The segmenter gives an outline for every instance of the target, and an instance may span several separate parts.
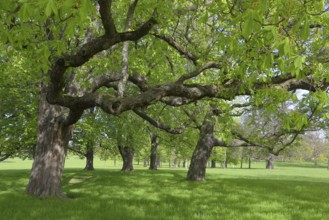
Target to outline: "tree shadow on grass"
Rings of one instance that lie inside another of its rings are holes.
[[[60,200],[52,198],[41,200],[31,197],[19,190],[6,192],[0,196],[0,207],[5,209],[1,214],[2,219],[53,219],[192,219],[326,219],[325,216],[329,216],[329,196],[327,192],[329,182],[313,182],[298,180],[293,177],[286,179],[227,178],[221,178],[215,175],[210,175],[207,181],[201,182],[189,182],[185,180],[186,170],[160,170],[156,172],[145,170],[139,170],[129,173],[110,170],[97,170],[92,172],[71,169],[65,171],[63,179],[63,191],[74,198],[70,200]],[[25,187],[24,182],[18,181],[14,187],[19,188]],[[4,175],[4,180],[0,180],[0,184],[7,181]],[[18,172],[11,177],[18,176]]]

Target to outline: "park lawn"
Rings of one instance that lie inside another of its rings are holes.
[[[275,170],[266,170],[262,168],[264,164],[256,164],[255,169],[239,169],[235,168],[223,169],[207,169],[207,181],[201,182],[188,182],[184,179],[186,175],[187,169],[172,169],[166,168],[155,171],[149,171],[138,165],[135,171],[128,173],[119,172],[119,164],[115,167],[107,162],[96,160],[95,167],[102,167],[93,172],[84,171],[78,166],[83,167],[84,162],[71,157],[67,162],[63,180],[63,191],[73,199],[63,200],[51,198],[41,200],[28,195],[23,191],[27,183],[31,165],[31,161],[22,161],[15,159],[0,164],[0,219],[70,219],[74,220],[89,219],[178,219],[239,219],[244,220],[271,219],[275,220],[282,219],[329,219],[329,171],[324,168],[315,168],[308,166],[302,166],[298,167],[285,164],[278,165]]]

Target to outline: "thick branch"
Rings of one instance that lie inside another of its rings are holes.
[[[108,85],[108,83],[119,81],[121,77],[120,74],[116,73],[112,73],[114,74],[106,74],[94,77],[91,81],[92,85],[91,91],[92,93],[96,91],[100,88]]]
[[[121,33],[118,34],[119,40],[120,42],[129,41],[136,41],[143,37],[144,36],[149,33],[149,32],[153,27],[156,23],[157,24],[156,20],[152,17],[138,29],[134,31],[130,31]]]
[[[143,25],[135,31],[125,32],[117,34],[115,37],[111,38],[105,35],[92,40],[87,43],[82,45],[76,53],[72,55],[67,55],[62,58],[59,58],[54,64],[49,72],[51,80],[51,84],[48,91],[47,99],[50,104],[59,104],[68,107],[64,102],[65,102],[62,92],[65,85],[64,80],[64,74],[68,67],[77,67],[82,65],[88,61],[91,57],[100,52],[104,50],[110,49],[114,44],[125,41],[132,41],[137,40],[146,35],[154,25],[156,22],[153,17]]]
[[[108,50],[114,45],[121,42],[128,41],[136,41],[144,36],[149,33],[149,32],[156,23],[156,21],[154,18],[150,18],[147,22],[144,23],[141,27],[134,31],[128,31],[120,33],[117,33],[113,36],[104,35],[94,39],[82,45],[74,55],[68,55],[64,56],[61,60],[62,65],[68,67],[78,67],[82,65],[88,61],[92,57],[96,54],[104,50]],[[105,1],[107,0],[100,0]]]
[[[148,88],[148,82],[147,78],[141,75],[135,74],[131,75],[130,74],[128,80],[137,86],[141,91],[145,92]]]
[[[99,5],[99,12],[101,16],[102,23],[105,30],[105,35],[109,37],[114,37],[116,34],[117,33],[115,25],[112,17],[111,8],[112,0],[100,0],[98,1]]]
[[[84,109],[74,108],[76,109],[70,109],[69,115],[68,116],[64,118],[63,123],[68,126],[71,125],[75,124],[81,117],[83,115]]]
[[[196,84],[189,84],[169,83],[160,85],[154,86],[139,94],[121,98],[117,98],[109,95],[96,93],[86,95],[81,97],[63,96],[57,96],[50,98],[51,104],[58,104],[70,108],[77,108],[84,109],[96,106],[100,106],[105,112],[116,115],[126,111],[134,109],[138,107],[145,107],[163,99],[165,97],[179,97],[186,98],[190,101],[202,99],[207,97],[212,98],[218,98],[230,100],[237,95],[244,95],[252,93],[248,90],[242,91],[235,87],[231,88],[224,88],[220,85],[204,84],[206,85]],[[298,88],[304,88],[303,84],[294,83],[292,84],[285,82],[284,88],[289,90],[291,88],[295,89]],[[263,87],[269,86],[264,83]]]

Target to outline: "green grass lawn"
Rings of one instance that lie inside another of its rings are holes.
[[[90,219],[94,220],[99,219],[227,219],[255,220],[260,219],[294,219],[298,220],[329,219],[329,171],[324,168],[314,168],[308,165],[298,166],[277,163],[276,170],[263,170],[264,163],[253,164],[254,169],[219,169],[207,169],[207,181],[201,182],[189,182],[185,181],[187,169],[172,169],[164,168],[157,171],[149,171],[140,166],[133,172],[129,173],[119,172],[120,164],[114,167],[113,162],[95,161],[96,172],[83,171],[84,161],[71,157],[67,160],[63,180],[63,191],[74,199],[66,200],[60,200],[52,198],[41,200],[27,195],[24,190],[28,180],[31,162],[13,159],[0,163],[0,219],[41,219],[45,220],[52,219]]]

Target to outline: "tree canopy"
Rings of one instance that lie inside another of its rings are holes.
[[[239,136],[231,132],[235,125],[233,118],[237,107],[247,105],[261,108],[262,115],[279,117],[284,131],[294,130],[298,134],[309,125],[312,113],[320,117],[327,117],[326,110],[329,100],[327,92],[328,80],[328,4],[327,0],[277,0],[230,1],[196,0],[173,1],[67,0],[12,0],[0,2],[0,42],[4,49],[0,51],[0,58],[4,80],[0,85],[0,96],[4,109],[0,116],[5,125],[0,124],[5,133],[0,136],[1,154],[6,151],[10,133],[19,131],[15,127],[24,128],[18,141],[30,145],[30,134],[37,132],[35,160],[27,191],[38,196],[49,195],[60,195],[60,179],[64,164],[65,155],[73,127],[82,117],[85,110],[97,107],[111,115],[118,116],[109,127],[118,137],[129,136],[130,129],[137,130],[138,125],[126,125],[137,115],[155,127],[177,135],[194,123],[201,133],[212,136],[212,144],[200,139],[197,145],[208,144],[210,151],[214,145],[227,145],[230,140]],[[280,104],[288,100],[296,100],[296,89],[308,90],[303,107],[312,111],[291,111],[284,115],[276,112]],[[36,88],[40,90],[38,114],[38,125],[33,124],[36,120]],[[194,105],[200,107],[205,114],[192,118]],[[9,94],[18,99],[18,108],[14,108]],[[28,90],[20,90],[20,97],[13,87],[17,86],[21,88],[25,85]],[[56,178],[51,181],[56,187],[46,186],[47,178]],[[248,145],[258,145],[239,135]],[[157,116],[161,109],[168,113]],[[135,140],[143,140],[142,134]],[[218,120],[217,125],[209,120]],[[241,97],[241,103],[234,102]]]

